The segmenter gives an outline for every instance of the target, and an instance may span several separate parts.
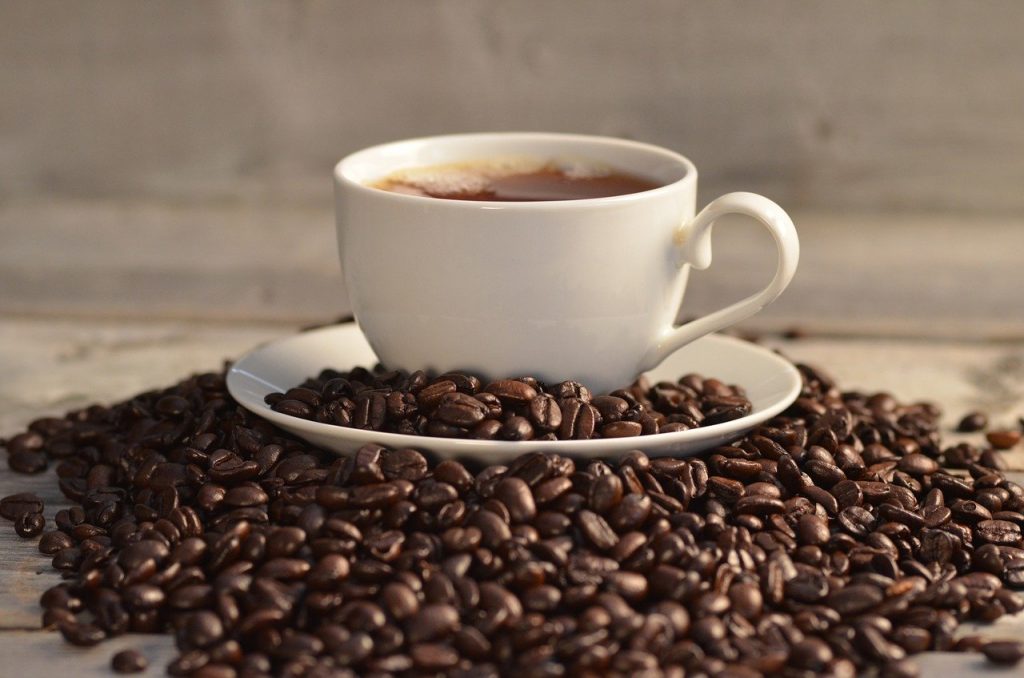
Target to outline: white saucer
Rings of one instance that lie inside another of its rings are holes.
[[[241,405],[283,429],[319,447],[341,453],[350,453],[370,442],[391,448],[412,447],[446,458],[465,457],[488,463],[504,462],[528,451],[543,451],[580,457],[614,457],[639,448],[652,456],[692,454],[731,441],[784,410],[799,394],[802,379],[794,366],[766,348],[728,336],[708,335],[677,351],[647,375],[654,381],[676,379],[691,371],[745,387],[753,412],[742,418],[697,429],[640,437],[585,440],[500,442],[404,435],[348,428],[301,419],[273,411],[263,400],[268,393],[282,392],[329,367],[343,371],[358,366],[372,367],[378,361],[356,323],[348,323],[291,335],[256,348],[235,362],[227,374],[228,391]]]

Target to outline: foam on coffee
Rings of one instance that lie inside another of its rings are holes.
[[[480,200],[514,202],[567,200],[604,197],[640,192],[658,187],[659,183],[597,163],[577,161],[556,161],[525,157],[503,157],[449,164],[416,167],[400,170],[370,185],[375,188],[392,192],[429,197],[463,200]]]

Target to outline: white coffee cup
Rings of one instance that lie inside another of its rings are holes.
[[[697,170],[689,160],[673,151],[637,142],[602,137],[541,133],[487,133],[429,137],[380,145],[348,155],[335,167],[335,197],[339,253],[354,315],[378,357],[387,367],[443,371],[461,369],[492,378],[531,375],[546,381],[576,379],[598,393],[624,386],[685,344],[751,316],[776,299],[789,283],[797,266],[800,245],[792,221],[777,204],[756,194],[736,192],[717,198],[695,216]],[[513,202],[451,200],[390,192],[368,185],[400,170],[511,157],[595,164],[652,179],[662,186],[635,194],[565,201]],[[690,268],[705,269],[711,264],[711,227],[717,218],[730,212],[752,216],[766,227],[776,243],[777,267],[773,279],[763,290],[727,307],[677,327],[676,323]]]

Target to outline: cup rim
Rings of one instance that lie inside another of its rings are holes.
[[[697,169],[693,162],[681,154],[666,148],[648,143],[608,136],[563,133],[518,131],[514,132],[487,132],[434,135],[398,140],[375,145],[350,153],[337,162],[334,168],[335,184],[362,193],[368,193],[383,199],[408,201],[412,204],[443,204],[451,208],[519,210],[525,211],[541,209],[574,209],[612,205],[619,205],[642,201],[661,194],[678,190],[679,185],[697,182]],[[560,200],[509,202],[505,201],[467,200],[413,195],[388,191],[369,186],[348,176],[352,167],[369,156],[396,146],[438,141],[492,140],[496,138],[584,142],[607,147],[627,148],[653,154],[677,163],[685,169],[683,176],[676,180],[652,189],[626,194],[602,197]]]

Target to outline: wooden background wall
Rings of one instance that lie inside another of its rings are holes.
[[[1024,332],[1023,269],[1024,232],[1024,1],[771,0],[767,2],[642,0],[397,1],[97,0],[1,0],[0,5],[0,312],[296,320],[326,317],[347,307],[332,249],[330,168],[345,152],[390,139],[455,131],[533,129],[617,135],[665,145],[689,154],[701,170],[701,203],[729,189],[761,191],[794,212],[805,241],[805,258],[795,287],[763,323],[778,325],[808,319],[827,328],[859,322],[934,324],[946,332],[1004,336]],[[719,231],[725,258],[741,275],[708,275],[692,310],[701,311],[743,294],[765,277],[764,242],[739,225]]]

